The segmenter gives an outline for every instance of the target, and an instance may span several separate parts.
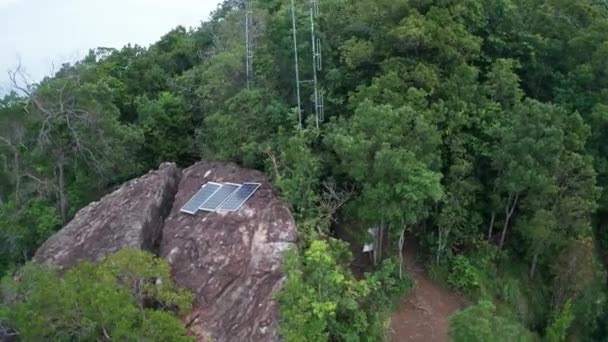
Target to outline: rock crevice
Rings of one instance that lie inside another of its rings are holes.
[[[281,269],[283,251],[296,244],[297,230],[293,217],[263,173],[241,168],[232,163],[212,162],[200,162],[181,172],[174,164],[164,163],[159,169],[127,183],[114,192],[82,209],[73,220],[41,246],[34,258],[37,262],[62,268],[72,267],[81,260],[96,261],[125,247],[134,247],[150,251],[164,258],[170,263],[173,280],[179,286],[187,288],[194,293],[194,310],[185,318],[189,331],[201,341],[278,341],[278,309],[272,295],[281,287],[283,276]],[[220,213],[199,212],[195,215],[181,214],[180,209],[203,184],[210,181],[239,183],[250,182],[262,183],[260,188],[238,212]]]
[[[35,255],[34,260],[43,264],[64,268],[73,267],[79,260],[99,261],[107,255],[127,247],[133,247],[157,253],[155,246],[159,245],[164,221],[171,209],[176,192],[180,177],[180,173],[175,164],[166,163],[161,165],[159,169],[124,184],[116,191],[89,205],[78,212],[71,222],[45,242],[38,250]]]

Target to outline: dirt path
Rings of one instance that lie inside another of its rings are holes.
[[[408,272],[413,279],[415,285],[409,296],[403,299],[398,311],[394,313],[391,323],[391,334],[393,342],[412,341],[430,342],[439,341],[448,341],[449,318],[452,313],[467,306],[467,300],[461,295],[433,283],[426,274],[421,260],[417,256],[417,245],[411,240],[406,242],[404,249],[405,264]]]

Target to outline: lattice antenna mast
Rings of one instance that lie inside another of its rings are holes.
[[[246,15],[245,19],[246,53],[246,65],[247,83],[247,87],[249,90],[253,81],[253,56],[254,58],[253,49],[253,37],[252,39],[253,31],[253,0],[245,0],[245,11]]]
[[[296,90],[299,120],[299,128],[301,129],[303,125],[302,118],[301,84],[312,84],[313,91],[312,98],[317,129],[319,126],[320,122],[324,121],[324,96],[323,92],[320,88],[318,81],[318,74],[322,69],[322,64],[321,41],[316,32],[315,22],[319,15],[318,0],[309,0],[311,41],[312,59],[312,80],[300,80],[300,76],[299,61],[297,39],[296,16],[296,8],[293,0],[291,0],[291,5],[293,33],[296,86]]]
[[[297,109],[299,122],[298,126],[301,130],[303,125],[302,120],[301,93],[301,89],[300,84],[301,84],[299,72],[299,60],[297,39],[296,16],[295,12],[296,10],[294,0],[291,0],[291,8],[293,40],[294,48],[294,56],[295,78],[297,101]]]
[[[315,27],[315,20],[319,15],[318,0],[310,0],[310,12],[311,34],[312,59],[313,79],[313,95],[314,109],[316,117],[316,125],[318,129],[320,124],[324,119],[324,94],[319,88],[317,72],[322,71],[322,58],[321,41],[319,37],[317,37]]]

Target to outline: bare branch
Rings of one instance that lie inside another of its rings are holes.
[[[278,180],[282,179],[281,178],[281,174],[280,174],[278,161],[276,156],[270,147],[269,147],[264,151],[272,163],[273,165],[273,169],[275,174],[275,178]]]
[[[0,142],[1,142],[8,147],[14,152],[16,151],[16,148],[10,140],[2,136],[0,136]]]
[[[354,193],[354,187],[339,189],[335,183],[323,182],[322,185],[323,188],[321,201],[320,205],[321,217],[329,222],[331,221],[336,222],[335,216],[336,212],[348,202],[352,197]]]
[[[29,97],[31,96],[31,92],[30,83],[27,78],[24,71],[21,60],[22,59],[18,58],[18,64],[13,70],[9,70],[8,73],[9,79],[14,89],[21,91],[25,95]]]

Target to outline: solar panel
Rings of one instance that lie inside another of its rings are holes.
[[[210,182],[203,185],[199,191],[180,209],[180,211],[186,213],[194,215],[202,204],[210,198],[216,191],[223,186],[220,184]]]
[[[216,209],[218,210],[233,211],[237,211],[257,190],[261,185],[258,183],[245,183],[236,191],[225,201]]]
[[[207,211],[214,211],[231,195],[238,189],[241,188],[239,184],[226,183],[219,189],[206,201],[200,205],[199,209]]]

